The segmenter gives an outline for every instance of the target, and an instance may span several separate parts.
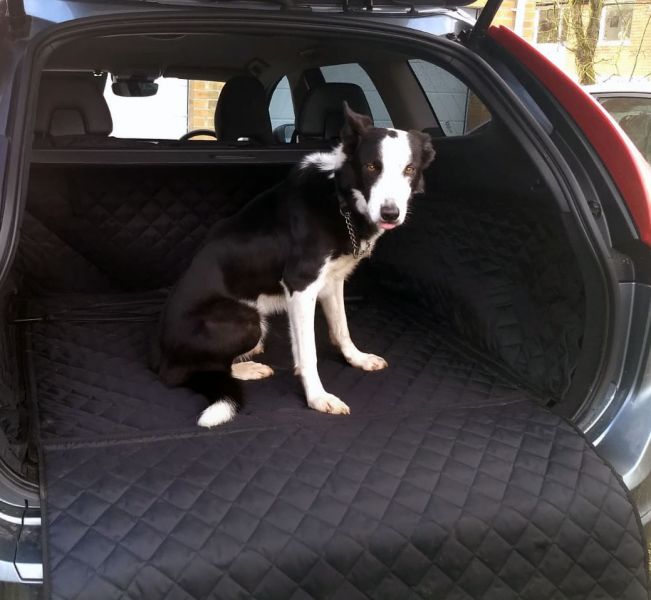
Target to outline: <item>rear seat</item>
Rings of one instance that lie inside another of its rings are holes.
[[[34,147],[39,149],[50,148],[150,148],[154,150],[158,147],[198,147],[206,142],[167,140],[154,142],[110,137],[113,127],[112,118],[99,81],[91,74],[68,73],[64,74],[45,73],[41,81],[35,129]],[[218,141],[207,142],[211,146],[220,143],[231,146],[245,144],[277,147],[281,145],[274,138],[264,88],[256,78],[246,75],[233,77],[224,85],[216,106],[214,122]],[[344,120],[342,106],[345,100],[354,111],[371,116],[371,111],[363,91],[358,85],[346,83],[324,83],[309,91],[299,112],[294,139],[301,146],[322,148],[328,146],[338,139]]]
[[[215,128],[219,141],[156,140],[148,141],[110,137],[113,127],[110,111],[98,81],[93,75],[76,73],[57,74],[45,73],[41,81],[34,139],[34,148],[124,148],[191,147],[196,148],[200,145],[214,145],[220,142],[230,145],[250,144],[261,145],[275,145],[263,85],[253,76],[237,76],[227,82],[221,92],[215,112]]]

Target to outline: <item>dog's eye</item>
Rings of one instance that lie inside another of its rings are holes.
[[[409,165],[405,168],[404,173],[404,174],[409,176],[413,175],[415,171],[415,167],[411,165]]]
[[[377,170],[377,168],[375,164],[371,163],[367,163],[365,166],[367,170],[372,172]]]

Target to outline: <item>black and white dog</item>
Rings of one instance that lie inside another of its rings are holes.
[[[199,416],[198,425],[211,428],[232,419],[243,401],[237,380],[260,379],[273,374],[272,368],[246,359],[261,351],[266,327],[265,314],[288,310],[295,373],[301,377],[309,407],[326,413],[349,414],[350,408],[337,397],[326,392],[318,376],[314,326],[315,304],[319,299],[326,317],[331,338],[350,365],[371,371],[387,367],[385,359],[359,351],[349,336],[344,304],[344,282],[362,258],[369,255],[379,235],[404,223],[412,194],[424,191],[423,172],[436,155],[427,134],[371,127],[370,118],[353,112],[344,104],[345,118],[341,144],[330,152],[309,154],[286,180],[255,198],[235,215],[214,225],[205,243],[169,297],[161,319],[159,376],[169,385],[185,385],[207,396],[213,403]]]

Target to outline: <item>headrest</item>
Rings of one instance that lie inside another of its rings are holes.
[[[338,138],[344,123],[343,104],[345,100],[353,111],[367,115],[372,118],[370,108],[362,88],[355,84],[347,83],[324,83],[310,90],[306,96],[300,111],[297,126],[299,139],[310,138],[315,138],[327,140]]]
[[[264,143],[272,143],[273,139],[267,100],[263,85],[253,76],[237,76],[228,80],[222,88],[217,102],[215,114],[215,130],[218,141],[235,142],[239,140],[246,140]]]
[[[91,134],[107,136],[111,133],[113,126],[110,112],[100,86],[92,75],[68,74],[44,74],[41,80],[35,130],[37,134],[54,136],[75,135],[87,135]]]

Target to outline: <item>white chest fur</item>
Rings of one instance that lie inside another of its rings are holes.
[[[324,276],[325,281],[337,279],[345,279],[352,273],[359,263],[361,259],[356,259],[351,255],[344,255],[332,260],[328,260],[324,268]]]
[[[254,306],[257,308],[261,315],[266,316],[264,315],[274,314],[286,311],[287,308],[285,296],[277,295],[269,295],[261,294],[257,299]]]
[[[336,259],[327,261],[321,271],[318,278],[315,282],[317,288],[321,289],[334,280],[341,279],[346,279],[354,270],[360,260],[354,258],[350,255],[345,255]],[[280,313],[287,311],[287,305],[285,296],[260,294],[255,302],[250,302],[249,305],[256,308],[262,316]]]
[[[318,289],[322,289],[334,280],[343,280],[347,279],[357,266],[361,259],[357,259],[350,255],[343,255],[335,259],[328,259],[324,265],[317,279],[314,284]],[[284,312],[288,309],[285,296],[260,294],[254,304],[252,301],[250,305],[256,307],[262,316]],[[377,236],[369,241],[369,252],[375,244]]]

